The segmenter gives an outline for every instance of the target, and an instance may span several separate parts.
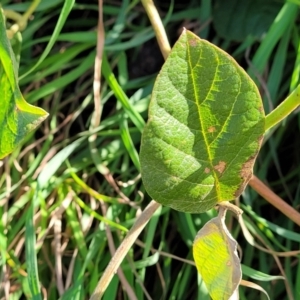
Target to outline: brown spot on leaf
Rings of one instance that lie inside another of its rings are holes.
[[[213,126],[212,126],[208,128],[208,132],[211,133],[215,132],[216,130],[217,129]]]
[[[248,158],[248,159],[242,166],[240,173],[240,175],[244,182],[246,183],[251,179],[253,172],[253,166],[255,162],[256,158],[258,154],[258,149],[257,152]],[[258,142],[259,148],[261,144],[263,139],[263,135],[259,137]]]
[[[263,106],[261,106],[257,109],[261,112],[265,111],[264,110]]]
[[[204,171],[207,175],[210,171],[210,169],[206,167]]]
[[[256,158],[258,154],[258,150],[254,155],[250,156],[248,160],[243,164],[240,172],[240,176],[243,181],[239,187],[234,194],[235,199],[236,198],[240,196],[244,190],[247,185],[253,174],[253,166],[255,162]],[[261,136],[260,138],[259,136],[258,142],[259,146],[261,145],[263,138],[263,136]]]
[[[262,143],[264,135],[261,135],[258,140],[259,146],[260,147]]]
[[[226,263],[226,264],[229,268],[232,264],[230,260],[229,259]]]
[[[221,175],[224,171],[226,166],[226,162],[222,161],[218,161],[220,162],[215,166],[214,165],[214,169],[220,173]]]
[[[248,182],[243,182],[235,192],[234,194],[234,198],[236,198],[240,196],[244,190]],[[250,181],[250,178],[249,179]]]
[[[193,39],[189,40],[189,45],[193,47],[195,47],[197,44],[197,40],[196,39]]]
[[[242,168],[240,172],[240,175],[244,182],[248,182],[250,179],[252,175],[253,171],[253,166],[257,155],[252,155],[242,166]]]
[[[240,173],[241,178],[245,181],[248,182],[252,176],[253,165],[254,165],[256,158],[258,154],[258,152],[263,140],[263,135],[261,135],[258,139],[258,147],[259,147],[257,151],[251,156],[248,159],[242,166]]]

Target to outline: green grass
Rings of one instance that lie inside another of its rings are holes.
[[[91,120],[94,109],[93,96],[93,68],[95,55],[98,9],[96,1],[90,4],[59,0],[53,1],[43,0],[22,34],[23,38],[19,72],[21,89],[26,100],[45,109],[50,115],[35,133],[31,134],[16,151],[0,163],[0,223],[1,285],[0,296],[12,299],[55,299],[89,299],[111,257],[108,245],[106,225],[110,228],[115,246],[119,245],[139,213],[151,201],[145,193],[139,174],[138,156],[141,134],[146,120],[151,91],[161,61],[154,46],[154,33],[140,3],[136,1],[119,1],[122,8],[114,2],[104,1],[104,20],[106,40],[104,61],[102,66],[101,109],[101,124],[92,130]],[[170,39],[173,44],[184,26],[221,47],[234,57],[258,83],[267,112],[280,103],[299,83],[299,29],[297,4],[291,1],[285,3],[273,23],[266,30],[263,38],[249,37],[242,41],[230,41],[218,34],[212,21],[215,1],[203,0],[182,4],[175,2],[173,9],[161,3],[160,12]],[[182,214],[163,206],[151,220],[121,266],[125,277],[138,299],[210,299],[203,283],[194,266],[158,253],[155,249],[192,261],[191,247],[195,234],[216,212],[212,211],[199,215]],[[299,110],[267,135],[255,166],[255,174],[295,208],[300,208],[300,117]],[[240,200],[248,230],[272,250],[286,252],[299,249],[300,241],[299,228],[248,187]],[[299,255],[279,258],[286,280],[258,281],[252,278],[262,274],[244,269],[244,279],[252,280],[262,286],[273,299],[300,299],[300,272]],[[264,253],[247,243],[236,221],[229,218],[228,223],[243,252],[242,265],[272,276],[282,275],[274,255]],[[104,299],[130,299],[122,288],[116,275],[106,291]],[[2,0],[2,7],[23,13],[29,2]],[[263,294],[249,288],[240,287],[240,299],[267,299]],[[96,154],[91,151],[89,136],[96,134]],[[102,210],[100,199],[105,203],[106,209]]]

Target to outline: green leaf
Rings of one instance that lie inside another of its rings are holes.
[[[197,269],[204,281],[210,295],[212,299],[221,300],[227,300],[236,292],[242,277],[242,273],[239,259],[237,253],[237,242],[232,237],[226,227],[224,220],[225,218],[221,210],[218,217],[214,218],[204,225],[197,235],[193,245],[193,254]]]
[[[19,89],[17,81],[17,67],[14,55],[9,41],[6,35],[5,23],[2,11],[0,8],[0,98],[1,103],[0,110],[0,158],[4,157],[13,151],[27,134],[38,126],[48,115],[44,110],[29,104],[25,101]]]
[[[272,0],[245,0],[241,1],[237,0],[229,0],[225,1],[221,0],[216,0],[213,12],[213,24],[218,34],[223,38],[231,40],[241,41],[245,40],[248,36],[252,36],[256,38],[261,38],[263,34],[267,32],[279,11],[282,6],[282,3]]]
[[[193,213],[208,211],[219,202],[233,200],[241,194],[252,175],[253,166],[263,138],[265,119],[262,103],[257,87],[241,67],[226,53],[209,42],[200,39],[191,32],[184,30],[171,52],[156,80],[149,109],[149,119],[143,133],[140,154],[141,171],[144,185],[150,196],[160,203],[178,210]]]

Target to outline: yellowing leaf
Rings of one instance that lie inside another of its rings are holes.
[[[260,147],[264,132],[265,118],[261,99],[257,88],[254,83],[242,68],[224,51],[184,29],[182,34],[172,50],[155,82],[149,109],[149,119],[143,133],[140,154],[141,171],[143,182],[147,191],[151,197],[162,204],[181,211],[194,213],[207,211],[220,202],[233,200],[241,194],[251,177],[253,166]]]
[[[24,99],[19,89],[17,81],[17,69],[15,59],[8,39],[7,39],[4,19],[2,11],[0,8],[0,158],[4,157],[13,151],[27,134],[39,125],[48,115],[43,109],[28,104]]]
[[[240,263],[237,253],[237,244],[227,229],[223,217],[220,215],[206,223],[196,236],[193,246],[193,254],[197,269],[206,285],[212,299],[217,300],[228,300],[238,288],[242,275]]]

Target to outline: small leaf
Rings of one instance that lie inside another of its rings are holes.
[[[223,218],[220,212],[218,217],[214,218],[204,225],[197,235],[193,245],[193,254],[197,269],[204,281],[212,299],[219,300],[228,300],[238,288],[242,275],[240,263],[237,253],[237,244],[227,229]]]
[[[11,153],[27,134],[38,126],[48,115],[43,109],[28,104],[24,99],[19,89],[17,81],[17,67],[14,55],[9,41],[6,35],[5,23],[2,11],[0,8],[0,98],[1,105],[0,106],[0,159]]]
[[[181,211],[194,213],[207,211],[219,202],[233,200],[241,194],[252,175],[253,166],[260,147],[264,131],[265,118],[261,99],[257,88],[254,83],[242,68],[226,53],[209,42],[202,40],[191,32],[184,30],[171,52],[156,80],[149,109],[149,119],[143,133],[140,153],[141,173],[145,187],[150,196],[160,203]]]

